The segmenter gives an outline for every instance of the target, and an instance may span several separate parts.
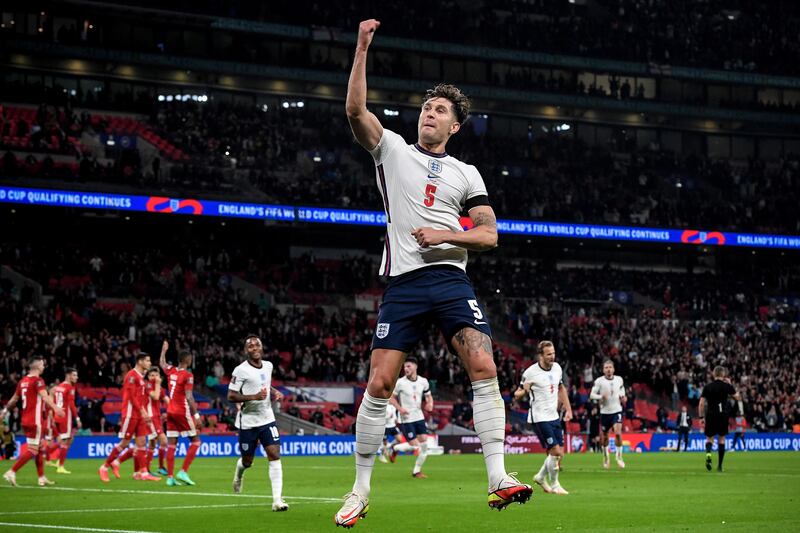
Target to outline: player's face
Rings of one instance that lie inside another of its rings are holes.
[[[150,367],[151,365],[150,356],[146,356],[141,359],[137,361],[137,366],[143,370],[144,370]]]
[[[614,365],[609,363],[606,363],[603,368],[603,372],[606,377],[609,378],[613,377],[614,373]]]
[[[39,360],[34,362],[31,366],[31,370],[40,374],[44,372],[45,364],[43,360]]]
[[[554,363],[556,354],[553,346],[547,346],[543,348],[543,352],[540,356],[540,358],[544,364],[548,367]]]
[[[263,348],[261,340],[257,338],[252,338],[247,341],[245,346],[245,350],[249,358],[253,360],[259,360],[263,353]]]
[[[158,374],[157,372],[150,372],[148,375],[148,380],[151,382],[155,382]]]
[[[404,365],[404,372],[405,376],[409,378],[413,377],[416,373],[417,369],[417,364],[412,362],[405,362]]]
[[[67,380],[70,384],[74,385],[77,383],[78,379],[78,373],[76,372],[72,372],[68,374],[67,375]]]
[[[448,138],[459,130],[460,126],[456,119],[452,102],[443,97],[435,97],[424,102],[421,111],[418,122],[418,134],[420,142],[427,144],[438,144],[447,141]]]

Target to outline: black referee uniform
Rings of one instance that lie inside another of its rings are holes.
[[[701,395],[705,400],[706,406],[705,434],[707,438],[706,447],[706,468],[711,471],[711,451],[714,436],[718,436],[718,470],[721,471],[725,452],[725,437],[728,433],[729,416],[727,410],[728,398],[736,394],[735,388],[730,384],[720,379],[716,379],[704,387]]]

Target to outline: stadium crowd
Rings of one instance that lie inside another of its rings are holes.
[[[152,2],[156,7],[266,22],[330,28],[334,32],[342,31],[355,32],[363,12],[385,22],[380,32],[394,36],[416,38],[424,34],[428,40],[597,57],[661,64],[701,66],[719,69],[785,73],[796,73],[798,68],[793,60],[800,51],[798,36],[800,18],[796,4],[785,0],[766,5],[757,3],[689,0],[678,2],[662,0],[600,0],[584,4],[567,2],[519,2],[511,0],[465,4],[457,1],[439,3],[434,6],[420,1],[375,5],[364,0],[352,0],[346,9],[314,0],[278,6],[255,4],[243,1],[221,3],[214,0],[189,3],[183,0],[165,2]],[[246,56],[249,48],[256,52],[260,48],[248,38],[241,38],[235,50]],[[460,20],[460,24],[448,24],[453,20]]]
[[[451,153],[480,169],[500,218],[673,227],[716,227],[741,230],[792,233],[800,232],[800,213],[795,207],[800,191],[800,161],[795,154],[770,163],[758,159],[734,160],[678,155],[662,148],[656,141],[638,149],[631,134],[620,129],[605,144],[590,146],[569,132],[552,129],[543,132],[530,123],[527,132],[515,135],[487,132],[485,119],[475,119],[453,138]],[[374,165],[354,143],[341,108],[312,101],[301,107],[274,107],[260,109],[223,103],[167,102],[153,104],[148,125],[190,157],[169,165],[158,162],[143,169],[137,150],[125,150],[101,162],[87,153],[77,156],[72,166],[55,163],[45,154],[5,153],[1,163],[5,174],[79,179],[183,191],[205,190],[223,192],[233,197],[257,193],[265,202],[377,209],[382,205],[374,179]],[[400,117],[381,117],[384,125],[411,140],[416,139],[416,118],[405,113]],[[83,128],[103,129],[85,112],[76,119],[74,104],[49,109]]]
[[[56,380],[64,366],[77,367],[83,383],[98,387],[118,386],[134,352],[141,349],[157,354],[163,338],[196,351],[195,375],[212,390],[241,360],[241,338],[254,331],[266,340],[267,357],[276,363],[276,378],[284,381],[365,382],[374,321],[364,310],[292,305],[310,293],[319,296],[375,291],[378,282],[374,262],[368,258],[347,258],[341,261],[320,261],[311,256],[270,261],[253,247],[246,251],[232,248],[187,252],[178,246],[153,247],[150,251],[77,248],[72,256],[56,256],[29,244],[4,246],[0,252],[0,261],[42,282],[51,298],[43,309],[30,304],[30,295],[16,294],[7,282],[2,288],[0,323],[2,327],[0,395],[8,396],[31,353],[47,355],[46,381]],[[752,309],[754,293],[745,292],[741,303],[733,292],[721,290],[730,280],[674,274],[641,273],[623,279],[621,272],[551,271],[521,261],[477,261],[470,267],[479,294],[485,295],[497,329],[524,345],[523,353],[513,353],[502,343],[495,350],[502,390],[513,390],[525,361],[536,358],[531,348],[542,338],[554,339],[579,412],[586,413],[586,383],[597,376],[603,358],[611,357],[628,383],[646,383],[658,399],[675,407],[679,401],[695,405],[712,366],[725,363],[746,398],[746,412],[750,426],[770,429],[790,427],[800,421],[798,389],[799,362],[792,357],[800,350],[800,330]],[[416,350],[421,372],[449,397],[468,397],[467,379],[457,357],[449,353],[443,339],[433,328]],[[665,299],[653,307],[587,305],[595,296],[600,303],[615,291],[615,275],[627,290],[646,290]],[[684,309],[696,283],[714,285],[717,290],[698,297],[700,309]],[[231,272],[266,289],[258,297],[235,288]],[[83,408],[96,411],[90,420],[101,426],[97,403]],[[584,288],[605,277],[608,281],[584,292]],[[582,301],[571,302],[571,297],[583,295]],[[464,423],[467,413],[458,413]]]

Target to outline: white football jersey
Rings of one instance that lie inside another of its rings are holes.
[[[604,395],[608,397],[604,400],[601,399],[600,414],[615,414],[621,412],[623,409],[621,404],[620,397],[625,395],[625,390],[622,376],[615,376],[610,380],[604,376],[599,377],[595,381],[590,395],[598,399]]]
[[[430,394],[430,389],[428,380],[418,375],[416,380],[412,381],[404,376],[397,380],[393,395],[397,397],[399,404],[409,412],[405,415],[398,413],[401,424],[424,420],[424,415],[422,409],[422,403],[426,394]]]
[[[553,421],[559,419],[558,406],[558,399],[559,387],[562,382],[562,369],[558,363],[554,362],[550,370],[546,371],[537,363],[525,369],[522,376],[522,384],[531,383],[529,397],[530,407],[528,413],[528,422],[533,423]]]
[[[385,422],[385,428],[395,428],[397,424],[397,411],[395,407],[390,403],[387,406]]]
[[[271,403],[271,377],[273,366],[271,362],[263,360],[261,368],[253,367],[247,359],[234,369],[228,389],[246,395],[256,394],[263,388],[267,388],[268,394],[266,399],[243,402],[235,420],[235,426],[240,429],[249,429],[263,426],[275,421]]]
[[[474,166],[466,164],[447,154],[436,154],[426,151],[417,145],[408,145],[402,137],[385,128],[377,147],[370,151],[376,163],[377,183],[383,199],[387,220],[387,232],[380,271],[380,275],[395,276],[430,265],[454,265],[465,270],[467,261],[467,250],[450,244],[443,244],[422,249],[410,232],[421,227],[429,227],[442,230],[463,231],[460,222],[460,215],[468,199],[488,194],[480,173]]]

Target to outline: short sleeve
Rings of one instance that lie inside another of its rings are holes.
[[[395,385],[392,395],[392,396],[396,396],[400,394],[401,390],[400,381],[398,380]]]
[[[468,179],[468,184],[466,196],[466,200],[479,196],[489,196],[483,179],[476,167],[470,165],[466,174]]]
[[[194,378],[192,373],[188,374],[186,379],[184,385],[185,390],[193,390]]]
[[[43,379],[39,378],[40,379],[37,379],[35,383],[35,387],[37,394],[41,391],[46,391],[46,388],[45,383]]]
[[[242,388],[244,384],[244,379],[238,372],[238,368],[234,370],[228,389],[232,391],[237,393],[241,392]]]
[[[431,394],[429,381],[427,379],[425,382],[425,388],[424,386],[423,394]]]
[[[726,383],[728,390],[728,394],[732,396],[736,394],[736,390],[734,386],[728,383]]]
[[[399,146],[403,146],[406,144],[404,140],[401,136],[390,130],[384,128],[382,137],[377,145],[370,152],[377,166],[384,163],[393,150],[394,150]]]
[[[708,398],[707,391],[708,386],[705,386],[702,391],[701,393],[701,397],[704,398]]]

